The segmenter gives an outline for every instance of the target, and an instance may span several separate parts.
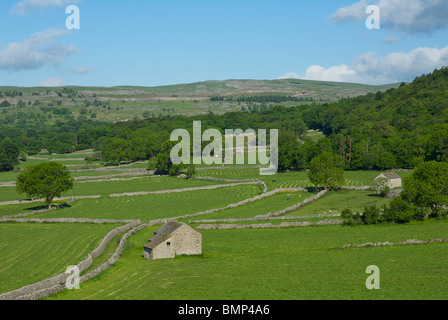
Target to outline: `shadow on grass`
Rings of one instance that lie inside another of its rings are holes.
[[[41,210],[48,209],[48,206],[44,204],[45,205],[36,206],[27,208],[24,210],[31,211],[36,211]],[[71,208],[71,205],[67,203],[63,203],[63,204],[56,205],[52,205],[51,209],[58,209],[67,208]]]
[[[381,198],[385,198],[387,197],[377,194],[373,193],[366,196],[369,196],[367,197]]]
[[[48,208],[48,206],[46,205],[43,205],[39,206],[31,207],[24,209],[28,211],[33,211],[42,210]]]

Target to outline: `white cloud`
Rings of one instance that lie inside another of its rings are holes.
[[[388,44],[392,44],[400,41],[400,39],[396,37],[392,36],[388,36],[383,39],[383,43]]]
[[[287,73],[283,75],[282,75],[277,78],[278,80],[285,79],[298,79],[299,77],[299,76],[296,72],[292,71]]]
[[[391,53],[383,57],[379,56],[375,53],[368,53],[361,55],[351,66],[343,64],[327,68],[317,65],[308,67],[305,74],[300,78],[310,80],[348,82],[370,84],[382,84],[406,81],[411,81],[416,77],[433,71],[434,70],[448,65],[448,46],[442,49],[421,47],[408,52],[399,52]]]
[[[0,70],[6,70],[10,71],[38,69],[44,66],[53,66],[58,65],[64,61],[68,56],[77,52],[76,48],[72,46],[62,46],[57,44],[53,44],[54,40],[68,33],[66,30],[48,30],[46,31],[38,32],[20,42],[15,42],[8,44],[7,48],[0,50]]]
[[[444,0],[382,0],[372,1],[362,0],[352,5],[345,7],[339,9],[330,16],[330,20],[335,23],[341,23],[349,21],[361,21],[367,19],[366,9],[368,5],[373,4],[378,6],[380,10],[381,24],[381,28],[400,30],[409,33],[430,33],[437,30],[448,28],[448,1]]]
[[[11,14],[24,15],[31,12],[47,7],[61,7],[78,2],[80,0],[23,0],[16,4],[12,10],[11,9]]]
[[[40,87],[60,87],[64,85],[64,80],[61,78],[54,77],[49,79],[40,81],[39,84]]]
[[[339,82],[344,82],[351,77],[355,73],[347,66],[343,64],[337,66],[333,66],[327,69],[318,65],[313,65],[307,68],[304,78],[310,80],[332,81]]]
[[[93,70],[93,67],[89,66],[84,66],[86,67],[74,67],[70,69],[70,73],[71,72],[75,74],[84,74],[88,73]]]
[[[360,0],[362,1],[352,4],[351,6],[345,7],[339,9],[334,13],[330,16],[330,20],[334,23],[341,23],[347,21],[360,21],[366,17],[365,11],[368,6],[369,5],[366,0]]]

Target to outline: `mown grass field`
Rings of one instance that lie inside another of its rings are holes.
[[[324,195],[317,201],[312,202],[295,210],[289,212],[284,215],[289,216],[303,216],[321,214],[341,213],[345,208],[349,208],[354,212],[362,212],[364,208],[374,206],[379,208],[384,205],[389,204],[392,199],[390,198],[384,198],[376,195],[370,190],[365,191],[351,190],[341,190],[337,191],[331,191]]]
[[[199,219],[217,219],[240,218],[248,218],[269,213],[279,211],[292,206],[314,195],[314,193],[306,192],[280,192],[280,193],[237,207],[223,210],[201,216]]]
[[[42,213],[32,216],[36,218],[62,218],[66,217],[75,218],[106,219],[139,219],[143,221],[147,221],[156,219],[177,217],[216,208],[220,208],[236,202],[251,198],[261,193],[260,185],[244,185],[240,186],[230,187],[212,190],[189,191],[178,193],[149,195],[81,200],[75,201],[70,207],[45,213]]]
[[[77,224],[47,223],[43,224],[33,223],[0,223],[0,293],[8,292],[33,283],[49,278],[65,271],[68,266],[74,265],[87,258],[88,254],[96,248],[107,233],[121,225],[117,224]]]
[[[411,245],[389,247],[341,248],[345,244],[384,241],[398,242],[410,239],[428,240],[432,238],[448,238],[448,220],[430,220],[403,225],[391,224],[350,227],[339,225],[237,230],[200,230],[203,236],[203,255],[198,257],[179,257],[175,259],[150,261],[143,258],[143,246],[152,236],[155,227],[142,230],[130,238],[119,261],[98,276],[81,285],[81,290],[61,292],[49,299],[148,299],[155,300],[178,299],[279,299],[284,300],[307,299],[448,299],[448,252],[445,244]],[[82,183],[94,179],[131,178],[134,174],[124,176],[122,171],[101,171],[75,172],[71,175],[78,178],[73,189],[63,195],[102,195],[100,199],[76,200],[68,207],[30,216],[36,218],[139,219],[144,222],[156,219],[177,217],[223,207],[262,194],[261,185],[245,185],[209,190],[186,191],[178,193],[117,197],[108,197],[114,193],[152,191],[217,185],[223,182],[165,177],[145,177],[141,179]],[[64,271],[67,266],[81,261],[96,247],[107,232],[118,226],[110,224],[47,223],[43,224],[0,222],[0,293],[42,280]],[[371,190],[363,191],[342,190],[335,192],[329,192],[318,200],[285,214],[286,220],[265,220],[252,223],[280,223],[284,221],[305,221],[316,222],[325,218],[293,218],[341,212],[347,206],[356,212],[373,205],[380,207],[392,200],[374,195]],[[180,220],[195,227],[201,224],[190,221],[206,219],[249,218],[285,209],[315,194],[303,191],[283,191],[277,194],[238,207]],[[221,169],[197,170],[197,175],[229,179],[261,179],[269,189],[307,187],[311,185],[306,172],[293,172],[279,173],[274,176],[259,176],[259,168]],[[359,172],[345,172],[346,186],[373,185],[373,179],[381,172],[363,171]],[[43,203],[23,203],[21,204],[0,206],[0,217],[42,209]],[[372,291],[365,289],[366,269],[370,265],[377,265],[381,271],[381,289]],[[115,237],[90,270],[104,262],[113,254],[121,237]],[[14,187],[1,187],[0,202],[27,198],[16,194]],[[0,174],[0,182],[13,181],[17,172]],[[146,164],[136,164],[130,167],[136,169],[146,168]],[[410,173],[398,172],[403,178]],[[43,160],[29,160],[36,164]],[[71,161],[60,161],[65,165]]]
[[[129,177],[112,178],[114,179],[123,179],[120,181],[113,181],[89,182],[75,181],[73,188],[64,194],[63,197],[78,196],[85,196],[94,195],[109,196],[110,194],[134,192],[147,191],[152,191],[178,189],[194,187],[199,187],[223,184],[219,182],[203,180],[194,180],[189,181],[185,179],[173,177],[144,177],[133,180],[126,180],[131,178]],[[1,187],[0,201],[24,200],[30,198],[24,194],[18,194],[15,187]],[[92,179],[87,181],[92,181],[96,179],[93,176]]]
[[[283,300],[312,299],[448,299],[446,285],[448,278],[448,252],[445,244],[409,245],[390,247],[341,248],[344,244],[383,241],[397,242],[409,239],[427,240],[435,237],[448,238],[448,220],[435,222],[431,221],[400,225],[362,226],[358,227],[324,226],[280,229],[218,230],[201,230],[203,237],[203,257],[181,257],[174,259],[150,261],[144,259],[142,248],[151,235],[154,228],[142,231],[129,240],[126,252],[117,264],[95,279],[83,284],[80,290],[69,291],[56,295],[51,299],[149,299],[153,300],[194,299],[279,299]],[[365,284],[367,277],[365,270],[369,265],[377,265],[381,272],[380,290],[367,290]]]

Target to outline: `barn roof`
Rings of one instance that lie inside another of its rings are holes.
[[[149,240],[149,241],[144,247],[146,248],[153,249],[170,238],[172,237],[169,235],[162,235],[158,234]]]
[[[401,179],[401,177],[395,173],[391,172],[389,173],[384,173],[380,174],[391,180],[396,179]]]
[[[173,221],[169,221],[162,226],[158,228],[158,229],[154,231],[154,235],[149,241],[149,243],[144,246],[146,248],[153,249],[160,244],[171,238],[173,232],[183,225],[182,223],[177,222]]]
[[[177,222],[173,221],[169,221],[162,226],[158,228],[158,229],[154,231],[154,234],[159,234],[168,235],[170,234],[182,226],[184,224]]]

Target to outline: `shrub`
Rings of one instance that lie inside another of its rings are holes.
[[[418,208],[414,209],[414,219],[421,221],[423,221],[427,216],[425,209],[421,208]]]
[[[380,221],[394,222],[399,223],[406,223],[412,220],[416,216],[416,212],[412,204],[401,198],[394,198],[388,206],[384,206],[384,211],[381,217],[380,216]],[[424,219],[424,215],[423,217],[422,221]]]
[[[374,206],[372,207],[365,208],[363,213],[361,217],[363,223],[368,225],[369,224],[377,224],[379,221],[379,209]]]
[[[400,211],[395,214],[395,222],[402,224],[407,223],[411,221],[414,215],[413,211]]]
[[[373,187],[373,189],[375,193],[384,197],[390,192],[390,189],[388,185],[388,179],[384,177],[380,177],[376,179],[375,179]]]
[[[156,170],[156,166],[157,162],[156,158],[151,158],[150,160],[149,158],[148,165],[148,169],[151,170]]]
[[[346,208],[342,211],[341,216],[342,220],[343,218],[343,224],[346,225],[352,225],[354,224],[353,217],[353,213],[351,209],[347,208]]]

